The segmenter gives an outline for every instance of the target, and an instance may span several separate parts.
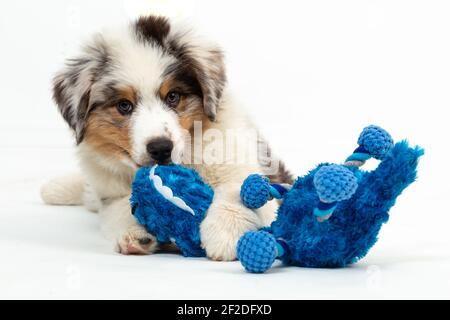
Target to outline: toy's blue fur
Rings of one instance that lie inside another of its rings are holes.
[[[290,253],[281,258],[287,264],[305,267],[342,267],[355,262],[365,256],[376,241],[381,225],[388,220],[388,212],[404,189],[416,179],[416,170],[419,158],[424,152],[419,147],[412,148],[404,141],[396,144],[381,162],[376,170],[369,172],[360,171],[355,167],[350,167],[355,173],[358,178],[358,189],[351,199],[338,203],[337,207],[332,216],[324,222],[320,222],[311,214],[320,201],[313,183],[314,175],[323,164],[314,169],[307,175],[297,179],[292,189],[286,196],[278,211],[277,220],[271,225],[271,231],[275,238],[282,238],[286,243]]]
[[[164,186],[170,187],[174,195],[183,199],[186,204],[194,210],[194,215],[176,206],[164,198],[155,188],[149,177],[150,168],[144,167],[138,170],[135,177],[132,188],[131,204],[134,216],[138,219],[139,223],[143,224],[151,234],[155,235],[160,243],[166,243],[174,241],[184,256],[205,256],[204,250],[200,247],[201,241],[200,242],[199,226],[205,215],[213,199],[213,191],[201,178],[194,170],[174,165],[168,166],[160,166],[156,167],[155,174],[161,178]]]

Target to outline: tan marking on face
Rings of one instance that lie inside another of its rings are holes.
[[[137,102],[137,94],[133,87],[124,87],[119,89],[118,88],[117,92],[121,99],[126,99],[133,103],[135,106]]]
[[[169,78],[169,79],[163,82],[160,87],[159,92],[161,99],[163,99],[163,101],[169,92],[174,86],[175,82],[173,79]]]
[[[162,83],[159,92],[161,99],[164,100],[168,93],[172,90],[179,90],[182,95],[179,103],[176,109],[181,127],[189,131],[192,129],[195,121],[202,121],[204,126],[210,123],[209,119],[205,116],[203,108],[203,103],[201,98],[192,94],[188,95],[183,94],[183,88],[187,85],[171,78]]]
[[[116,90],[114,97],[110,97],[105,103],[91,111],[87,121],[84,141],[93,147],[101,153],[105,155],[119,158],[128,157],[132,154],[130,136],[130,115],[123,115],[117,110],[116,106],[119,101],[126,99],[135,104],[137,99],[135,91],[129,87]]]

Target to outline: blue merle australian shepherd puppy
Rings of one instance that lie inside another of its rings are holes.
[[[236,258],[235,249],[237,241],[244,232],[268,225],[274,219],[275,203],[256,210],[251,210],[243,206],[238,198],[241,182],[251,173],[265,173],[266,162],[238,161],[240,151],[229,147],[220,161],[204,159],[204,154],[197,150],[206,150],[216,139],[207,139],[206,135],[222,137],[234,130],[256,130],[242,107],[232,100],[227,88],[223,53],[220,48],[198,36],[184,25],[176,23],[162,17],[146,16],[122,28],[106,30],[92,36],[77,56],[70,58],[54,78],[53,87],[54,99],[63,117],[74,133],[80,165],[80,174],[56,178],[43,186],[41,192],[43,200],[48,204],[83,205],[100,215],[102,232],[112,240],[117,251],[123,254],[150,254],[159,248],[154,237],[134,220],[129,203],[132,180],[137,169],[142,166],[180,162],[195,169],[215,190],[214,201],[201,225],[201,240],[208,257],[215,260],[232,260]],[[273,179],[286,180],[288,174],[281,168],[274,173]],[[196,127],[202,129],[199,138],[194,133]]]

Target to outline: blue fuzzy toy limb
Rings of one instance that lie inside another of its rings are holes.
[[[244,181],[241,187],[240,194],[240,198],[245,206],[251,209],[257,209],[262,207],[269,201],[273,199],[282,199],[292,186],[287,184],[270,183],[269,178],[262,176],[258,174],[252,174],[247,177]]]
[[[237,255],[246,270],[253,273],[262,273],[269,269],[272,265],[276,258],[280,256],[276,239],[274,237],[270,232],[261,230],[259,231],[247,231],[239,240],[237,246]]]
[[[278,212],[278,219],[272,224],[273,236],[283,238],[289,249],[289,254],[282,259],[285,263],[305,267],[342,267],[355,262],[366,255],[368,251],[376,242],[378,233],[383,223],[388,220],[388,211],[394,204],[396,199],[406,187],[414,181],[419,157],[423,155],[423,150],[417,147],[412,148],[404,141],[396,144],[379,165],[377,169],[371,172],[359,172],[359,187],[351,199],[339,203],[331,218],[323,222],[318,222],[311,213],[319,199],[314,189],[313,180],[314,174],[321,166],[317,168],[304,177],[297,180],[293,188],[286,197]],[[352,171],[357,172],[357,168],[353,166]]]

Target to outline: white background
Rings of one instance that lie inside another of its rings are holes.
[[[349,298],[450,298],[449,174],[448,113],[450,105],[450,6],[448,1],[241,1],[196,1],[176,0],[32,1],[0,1],[0,91],[1,95],[0,138],[0,298]],[[66,57],[76,51],[80,41],[103,26],[125,23],[140,13],[161,13],[188,19],[205,34],[221,43],[226,52],[230,86],[249,109],[276,151],[296,174],[304,173],[319,161],[340,162],[353,150],[358,133],[366,124],[375,123],[387,128],[397,140],[405,138],[424,147],[427,155],[421,161],[418,181],[400,197],[380,235],[380,240],[366,258],[352,267],[335,270],[291,268],[276,268],[266,275],[245,275],[238,262],[217,263],[199,259],[186,259],[176,255],[159,255],[140,257],[125,257],[112,252],[109,244],[99,234],[97,217],[81,208],[50,207],[42,205],[39,195],[39,185],[47,179],[76,169],[72,137],[51,99],[51,77]]]

